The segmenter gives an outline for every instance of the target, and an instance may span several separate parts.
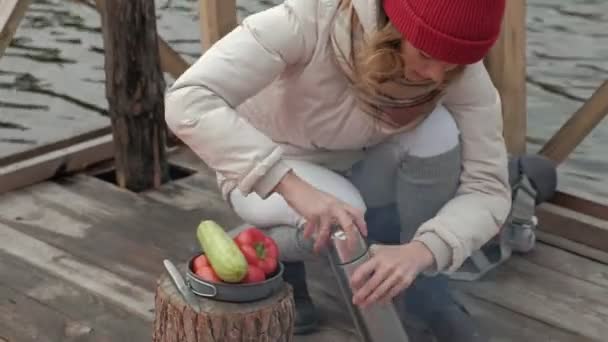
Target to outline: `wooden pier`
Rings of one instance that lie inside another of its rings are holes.
[[[157,280],[163,271],[163,259],[185,262],[199,247],[195,235],[195,227],[202,219],[212,219],[227,227],[242,223],[220,197],[213,172],[183,145],[174,141],[166,151],[168,178],[160,185],[143,190],[131,191],[117,184],[114,157],[134,158],[120,150],[109,126],[101,127],[93,134],[17,156],[0,164],[0,331],[0,342],[59,341],[150,341],[154,316],[154,292]],[[453,282],[456,293],[494,341],[605,341],[608,331],[608,199],[593,200],[577,194],[559,192],[550,202],[539,206],[539,243],[531,253],[515,256],[480,280],[473,282]],[[511,153],[522,153],[526,148],[525,61],[508,56],[525,57],[524,1],[510,1],[502,38],[486,61],[492,77],[502,95],[505,120],[505,134]],[[294,341],[357,341],[354,328],[330,271],[320,260],[310,264],[308,273],[312,295],[321,312],[321,329],[318,333],[296,337]],[[608,87],[604,84],[540,151],[559,163],[566,159],[576,146],[608,113]],[[237,24],[234,1],[200,0],[201,42],[206,49]],[[28,1],[4,0],[0,2],[0,54],[10,41],[27,9]],[[159,35],[157,40],[160,69],[176,78],[189,64]],[[406,322],[414,341],[432,341],[423,329],[414,322]],[[77,0],[103,14],[106,0]]]

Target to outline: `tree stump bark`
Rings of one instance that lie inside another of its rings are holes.
[[[295,305],[293,300],[291,287],[285,283],[283,288],[271,297],[259,301],[248,303],[230,303],[199,297],[199,305],[201,310],[197,311],[186,303],[167,274],[163,273],[158,282],[155,299],[155,315],[153,337],[153,342],[222,342],[226,341],[237,342],[245,341],[256,342],[288,342],[293,341],[293,330],[295,315]]]

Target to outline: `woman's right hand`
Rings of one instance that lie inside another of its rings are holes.
[[[316,237],[314,249],[317,254],[326,244],[331,232],[331,226],[337,224],[344,230],[348,237],[353,237],[360,233],[365,236],[367,235],[367,227],[364,220],[363,212],[359,209],[353,207],[332,195],[317,189],[290,171],[286,175],[277,186],[275,190],[279,193],[296,212],[304,217],[306,221],[304,236],[308,238],[314,233]]]

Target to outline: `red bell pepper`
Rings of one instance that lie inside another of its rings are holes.
[[[255,266],[263,270],[266,276],[272,273],[276,270],[278,263],[279,250],[277,245],[273,239],[267,236],[259,229],[254,227],[250,227],[240,233],[235,237],[235,241],[244,255],[249,265]]]

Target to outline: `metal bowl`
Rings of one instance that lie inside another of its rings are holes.
[[[192,257],[187,263],[186,283],[196,295],[209,298],[220,301],[233,302],[248,302],[260,300],[271,296],[282,288],[283,284],[283,277],[284,265],[279,261],[277,270],[272,274],[263,282],[238,284],[230,283],[219,283],[206,281],[197,276],[192,270],[193,262],[195,258],[204,253],[201,253]]]

